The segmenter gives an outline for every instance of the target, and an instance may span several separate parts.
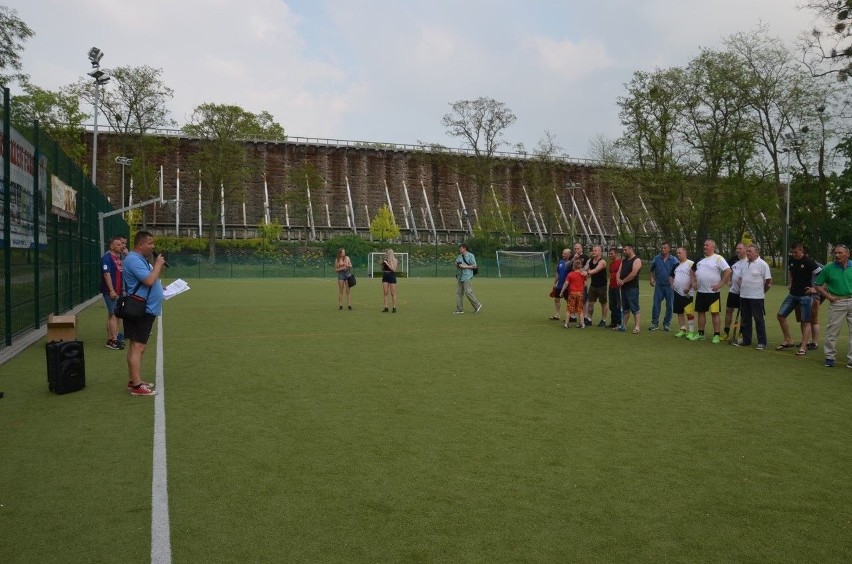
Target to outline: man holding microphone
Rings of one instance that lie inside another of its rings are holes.
[[[142,360],[154,321],[162,312],[163,288],[159,279],[162,271],[167,264],[163,254],[154,254],[154,236],[146,231],[139,231],[134,238],[134,248],[124,260],[123,271],[127,292],[134,292],[147,300],[145,316],[138,319],[124,319],[125,338],[129,343],[127,357],[129,376],[128,388],[132,396],[152,396],[156,394],[152,383],[141,381]]]

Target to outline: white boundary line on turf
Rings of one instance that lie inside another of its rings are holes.
[[[151,562],[158,564],[168,564],[172,562],[168,497],[166,442],[166,426],[164,397],[163,326],[162,315],[157,318],[158,322],[156,354],[156,386],[157,394],[154,398],[155,406],[153,452],[151,531]]]

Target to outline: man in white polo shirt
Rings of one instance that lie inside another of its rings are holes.
[[[750,346],[752,339],[752,320],[756,330],[758,343],[756,349],[762,351],[766,349],[767,342],[764,301],[766,292],[771,287],[772,279],[769,265],[759,257],[759,247],[755,244],[751,244],[746,247],[746,260],[739,271],[740,311],[742,323],[741,330],[742,339],[733,344],[740,346]]]

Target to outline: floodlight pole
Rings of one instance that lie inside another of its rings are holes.
[[[94,92],[94,111],[93,144],[92,169],[91,179],[93,184],[96,185],[97,165],[97,147],[98,125],[98,120],[99,86],[109,81],[111,77],[107,76],[105,72],[100,70],[100,61],[104,53],[94,46],[88,53],[88,57],[94,70],[88,73],[94,80],[95,89]]]
[[[792,179],[791,156],[793,151],[801,148],[802,144],[802,140],[797,133],[783,135],[786,146],[782,151],[787,153],[787,160],[785,202],[786,207],[784,233],[784,248],[782,252],[785,284],[788,284],[789,254],[790,250],[789,245],[790,219],[791,183]],[[803,127],[803,132],[808,131]]]

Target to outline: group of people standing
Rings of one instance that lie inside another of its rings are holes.
[[[385,252],[381,265],[382,271],[383,305],[383,312],[397,313],[397,296],[396,292],[397,282],[396,274],[398,267],[398,260],[395,255],[393,249],[389,248]],[[337,253],[334,264],[334,268],[337,274],[338,290],[338,309],[343,311],[343,302],[345,297],[347,310],[352,310],[351,297],[351,289],[354,285],[353,281],[353,268],[350,257],[346,255],[345,248],[340,248]]]
[[[764,350],[768,347],[765,313],[765,296],[773,284],[770,266],[761,257],[758,244],[737,244],[734,257],[726,259],[717,253],[715,240],[707,239],[703,245],[703,256],[696,261],[690,260],[684,247],[677,247],[673,256],[670,243],[662,243],[660,252],[649,263],[649,283],[654,289],[650,331],[670,331],[673,315],[677,316],[679,330],[674,336],[694,341],[710,340],[715,344],[728,340],[735,346],[750,346],[756,336],[756,350]],[[642,263],[632,245],[624,244],[621,258],[616,247],[609,248],[607,259],[602,258],[603,248],[598,245],[591,247],[591,257],[584,254],[581,243],[574,243],[573,249],[565,249],[557,266],[551,295],[554,300],[554,313],[549,319],[560,320],[561,299],[567,299],[564,328],[575,322],[580,329],[591,325],[596,302],[601,304],[601,319],[597,326],[624,332],[633,313],[632,334],[640,333],[639,279]],[[785,340],[775,350],[796,348],[796,355],[803,356],[818,348],[819,328],[818,312],[821,301],[830,301],[829,320],[824,340],[825,367],[834,367],[837,338],[844,318],[850,331],[847,367],[852,368],[852,276],[848,247],[838,244],[834,250],[834,262],[825,267],[806,255],[803,244],[796,242],[791,245],[788,267],[789,292],[776,315]],[[794,310],[801,324],[802,340],[797,344],[793,343],[787,318]],[[721,314],[721,288],[726,285],[730,287],[726,297],[724,325]],[[711,319],[712,337],[705,333],[707,313]]]

